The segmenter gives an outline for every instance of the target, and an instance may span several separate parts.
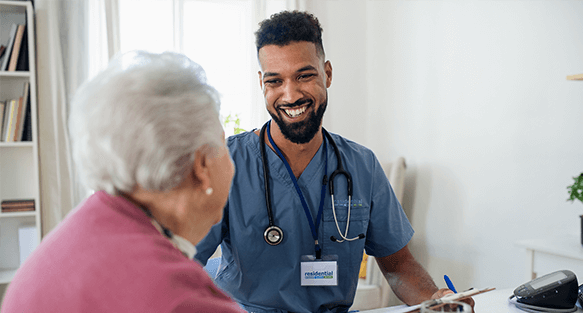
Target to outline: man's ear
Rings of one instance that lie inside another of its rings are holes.
[[[330,61],[326,61],[324,65],[324,69],[326,74],[326,86],[328,89],[331,85],[332,77],[332,68],[331,63]]]
[[[263,90],[263,85],[262,72],[260,71],[258,71],[259,83],[261,90]]]

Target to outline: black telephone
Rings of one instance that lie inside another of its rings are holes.
[[[531,312],[573,312],[577,310],[576,303],[578,299],[579,289],[576,275],[572,272],[568,270],[561,270],[537,278],[520,286],[515,289],[513,297],[516,297],[516,306],[521,309]]]

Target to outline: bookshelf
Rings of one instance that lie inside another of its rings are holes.
[[[18,67],[15,71],[0,71],[0,101],[17,99],[23,95],[25,83],[29,84],[29,99],[28,105],[30,112],[29,118],[31,125],[31,140],[10,142],[0,141],[0,201],[27,199],[34,200],[35,211],[11,212],[0,212],[0,284],[4,285],[10,283],[21,263],[21,254],[28,253],[37,246],[41,239],[41,213],[37,124],[37,91],[36,78],[34,9],[29,1],[0,1],[0,45],[6,45],[10,37],[12,24],[26,24],[26,38],[21,45],[27,44],[28,52],[28,71]]]

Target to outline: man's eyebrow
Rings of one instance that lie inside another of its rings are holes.
[[[310,65],[303,67],[296,71],[297,72],[302,72],[306,71],[317,70],[314,66]]]
[[[299,73],[307,71],[317,70],[314,66],[310,65],[308,65],[306,66],[301,68],[296,71],[296,73]],[[263,79],[271,77],[280,76],[280,74],[275,72],[267,72],[263,74]]]
[[[267,72],[263,74],[263,77],[264,79],[270,77],[278,76],[280,75],[279,73],[271,72]]]

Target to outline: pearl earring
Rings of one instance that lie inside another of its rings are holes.
[[[213,189],[210,187],[205,190],[206,195],[210,195],[209,196],[213,193]]]

